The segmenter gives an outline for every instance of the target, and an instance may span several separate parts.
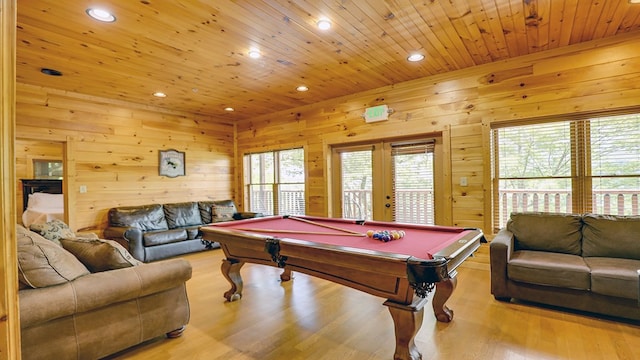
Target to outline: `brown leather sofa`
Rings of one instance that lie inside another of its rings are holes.
[[[490,244],[491,291],[496,299],[506,301],[517,299],[640,321],[640,235],[640,216],[622,216],[582,214],[513,213],[505,229],[501,230]]]
[[[202,234],[198,228],[209,223],[262,216],[252,212],[238,212],[234,200],[221,200],[219,201],[197,201],[177,203],[143,205],[111,208],[108,212],[108,226],[104,232],[104,237],[118,242],[122,245],[137,259],[144,262],[150,262],[178,255],[200,251],[219,247],[219,245],[202,239]]]
[[[183,259],[170,259],[150,264],[144,264],[134,259],[118,244],[108,240],[98,239],[62,239],[56,243],[18,225],[17,238],[20,288],[19,293],[22,360],[32,360],[99,359],[151,339],[163,336],[176,337],[181,335],[190,318],[190,311],[185,282],[191,278],[192,270],[190,263]]]

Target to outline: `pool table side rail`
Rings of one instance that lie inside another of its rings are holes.
[[[478,229],[466,229],[470,231],[461,238],[456,241],[456,243],[451,244],[433,255],[435,259],[444,258],[448,260],[447,265],[449,273],[453,275],[458,266],[463,263],[466,259],[474,254],[478,250],[485,238],[482,231]]]

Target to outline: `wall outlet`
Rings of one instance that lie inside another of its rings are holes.
[[[86,193],[87,191],[87,186],[85,185],[80,185],[79,190],[80,193]]]
[[[460,186],[463,186],[464,187],[468,186],[468,178],[466,177],[461,177],[460,180]]]

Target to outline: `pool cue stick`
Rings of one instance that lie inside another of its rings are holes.
[[[294,216],[290,216],[287,218],[303,222],[314,225],[331,229],[347,233],[356,234],[361,234],[359,232],[332,226],[319,223],[310,220],[299,218]]]
[[[268,229],[246,228],[235,228],[235,230],[245,231],[252,232],[278,233],[302,234],[321,235],[344,236],[364,237],[367,234],[359,233],[338,233],[322,232],[306,231],[286,230]]]

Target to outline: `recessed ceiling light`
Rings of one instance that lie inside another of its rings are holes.
[[[153,96],[163,98],[168,96],[163,92],[155,92],[154,94],[153,92]]]
[[[426,57],[423,54],[416,53],[409,55],[407,58],[408,61],[413,62],[417,62],[422,60]]]
[[[320,19],[317,23],[317,27],[321,30],[326,30],[330,29],[332,25],[330,21],[327,19]]]
[[[114,15],[108,11],[103,9],[97,8],[90,8],[86,10],[86,12],[89,16],[96,20],[104,22],[114,22],[116,19]]]
[[[300,92],[305,92],[309,90],[309,88],[308,87],[304,85],[301,85],[297,87],[296,90]]]
[[[261,53],[257,50],[250,50],[248,53],[249,57],[256,59],[261,57]]]
[[[232,107],[227,107],[223,109],[228,112],[232,112],[236,110]]]
[[[632,4],[640,4],[640,0],[629,0],[629,3]]]
[[[59,71],[54,69],[46,68],[42,68],[40,71],[44,74],[52,76],[60,76],[64,75]]]

